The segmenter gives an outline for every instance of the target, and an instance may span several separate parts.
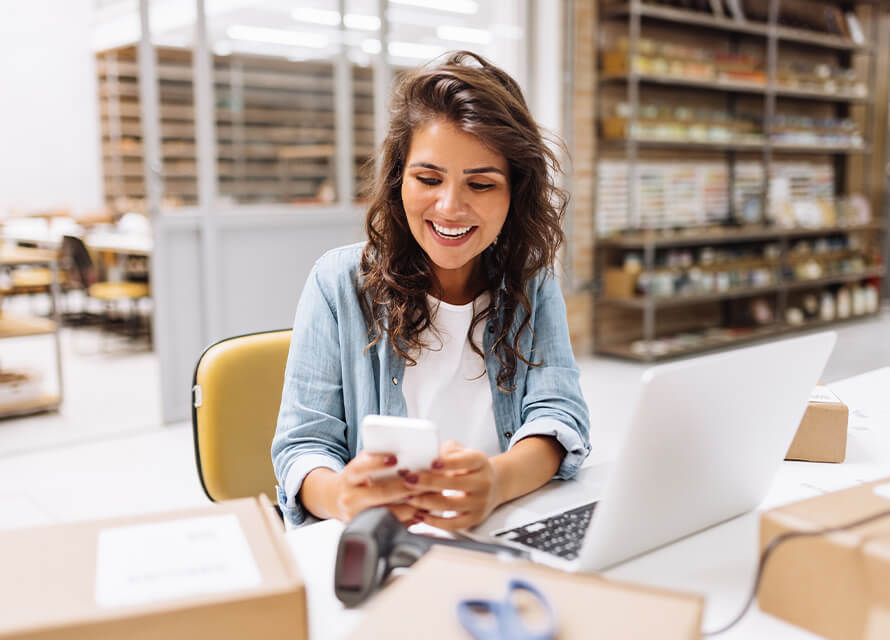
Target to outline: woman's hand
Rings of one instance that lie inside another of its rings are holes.
[[[448,441],[440,448],[440,457],[433,464],[433,469],[428,472],[413,472],[403,474],[403,488],[416,495],[408,499],[406,505],[412,509],[412,515],[430,525],[448,530],[456,530],[471,527],[483,521],[499,504],[496,471],[488,456],[483,452],[467,448],[454,441]],[[455,517],[443,517],[429,512],[456,512]]]
[[[336,518],[348,524],[359,512],[372,507],[384,505],[404,524],[412,524],[418,521],[414,516],[416,509],[405,502],[418,492],[407,486],[399,475],[394,474],[390,477],[372,478],[372,474],[381,470],[394,469],[398,463],[396,456],[389,454],[373,454],[362,451],[337,475],[333,488],[333,510]]]

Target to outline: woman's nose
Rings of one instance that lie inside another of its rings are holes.
[[[460,191],[457,186],[443,185],[438,196],[437,205],[438,213],[445,215],[457,213],[460,211],[462,205]]]

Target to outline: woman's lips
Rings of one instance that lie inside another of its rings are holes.
[[[437,242],[445,246],[458,246],[466,242],[476,231],[479,227],[473,226],[463,235],[455,237],[450,237],[440,234],[436,229],[431,221],[427,220],[426,222],[433,236]]]

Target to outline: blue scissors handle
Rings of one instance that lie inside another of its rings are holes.
[[[533,584],[521,579],[514,578],[509,581],[506,595],[503,600],[467,599],[460,601],[457,606],[457,616],[462,625],[472,636],[475,640],[550,640],[555,637],[556,631],[555,614],[549,601]],[[547,622],[543,630],[531,630],[523,622],[520,614],[512,599],[515,591],[526,591],[532,594],[542,606],[547,614]],[[485,624],[486,618],[494,624]]]

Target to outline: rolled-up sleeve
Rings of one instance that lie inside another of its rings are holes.
[[[339,472],[347,463],[349,458],[347,441],[337,316],[335,307],[325,295],[316,264],[309,276],[298,303],[285,374],[280,410],[271,449],[273,465],[278,483],[277,493],[280,507],[289,525],[298,526],[306,522],[309,515],[298,499],[303,480],[314,468],[325,467]]]
[[[523,438],[535,435],[545,435],[555,437],[566,453],[554,477],[560,479],[572,478],[590,452],[590,431],[588,407],[582,395],[579,381],[580,373],[573,354],[568,329],[565,303],[556,277],[550,273],[541,276],[536,297],[532,327],[534,334],[532,360],[541,366],[528,368],[521,410],[521,426],[511,438],[510,447]]]

